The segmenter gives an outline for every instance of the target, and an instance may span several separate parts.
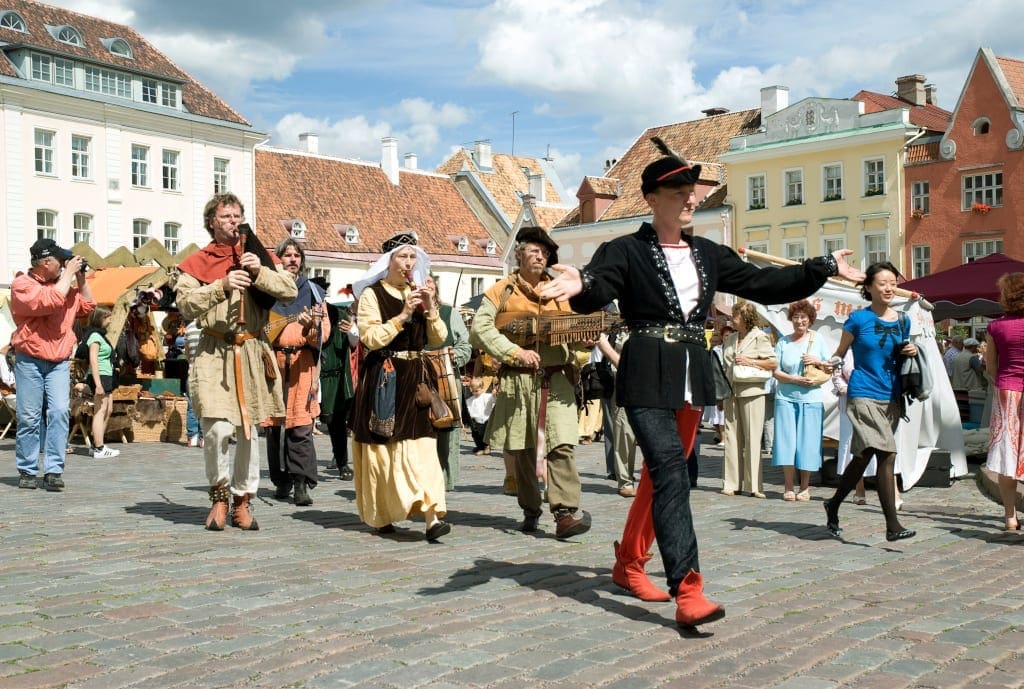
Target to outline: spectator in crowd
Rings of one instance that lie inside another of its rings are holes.
[[[724,413],[725,400],[716,403],[706,405],[703,411],[702,422],[711,426],[714,432],[714,445],[722,446],[724,442],[725,411]],[[712,333],[710,342],[712,355],[717,357],[725,370],[723,355],[723,342],[736,330],[730,325],[723,325]]]
[[[200,337],[202,331],[194,319],[185,324],[184,337],[184,352],[188,365],[186,369],[189,373],[185,381],[185,394],[188,399],[186,421],[187,446],[202,448],[204,444],[203,434],[198,418],[195,414],[195,409],[193,401],[195,395],[191,388],[193,378],[191,374],[198,351]]]
[[[60,492],[66,487],[63,479],[70,418],[70,360],[78,340],[72,326],[76,319],[90,315],[96,307],[85,274],[87,266],[84,259],[57,245],[53,239],[42,238],[30,247],[31,266],[28,272],[18,272],[11,284],[10,306],[16,329],[10,342],[16,353],[14,370],[17,393],[16,405],[18,422],[15,447],[15,456],[20,488],[33,489],[37,487],[41,433],[45,432],[43,486],[47,491]]]
[[[953,360],[964,350],[964,337],[957,335],[950,338],[950,346],[943,352],[943,360],[948,377],[952,379],[953,373]]]
[[[232,525],[242,530],[256,531],[259,527],[250,507],[258,489],[260,474],[259,444],[256,425],[267,418],[285,416],[280,378],[273,363],[273,351],[263,335],[274,302],[293,300],[298,292],[292,275],[276,265],[257,238],[248,235],[242,226],[244,207],[233,193],[214,195],[204,207],[204,222],[212,241],[205,247],[190,255],[179,266],[181,274],[176,283],[176,302],[184,319],[196,320],[201,333],[190,376],[195,409],[201,423],[204,440],[204,460],[211,504],[205,523],[208,530],[222,532],[227,522],[229,496]],[[234,458],[228,456],[232,437],[236,438]]]
[[[395,533],[395,523],[419,514],[424,517],[426,541],[433,542],[452,531],[446,516],[444,475],[437,455],[437,437],[429,416],[429,403],[422,407],[417,401],[417,388],[424,378],[421,352],[426,345],[439,346],[447,336],[447,328],[439,312],[433,287],[427,284],[430,261],[412,233],[400,233],[383,242],[381,256],[352,287],[359,302],[357,319],[366,356],[361,366],[350,428],[353,432],[352,452],[357,506],[361,520],[383,535]]]
[[[993,406],[989,431],[989,448],[986,466],[998,475],[999,490],[1004,510],[1004,527],[1008,532],[1021,530],[1021,521],[1016,509],[1018,482],[1024,478],[1024,273],[1006,273],[999,279],[1000,303],[1005,314],[989,323],[986,338],[987,348],[986,369],[994,384]]]
[[[637,449],[636,440],[627,418],[625,409],[615,402],[613,382],[611,393],[607,399],[606,407],[610,416],[615,464],[615,472],[618,494],[625,498],[633,498],[636,494],[634,482]],[[623,333],[615,333],[610,337],[605,334],[601,335],[597,344],[603,356],[610,364],[613,375],[617,374],[617,369],[623,348],[630,336],[627,331]]]
[[[738,491],[748,492],[752,497],[764,499],[761,464],[761,437],[764,423],[765,383],[777,366],[776,354],[766,333],[757,326],[758,316],[753,303],[745,302],[733,308],[732,322],[736,332],[728,336],[723,345],[724,368],[732,384],[733,395],[724,400],[725,418],[724,434],[723,485],[722,494],[732,496]]]
[[[490,446],[486,443],[485,436],[486,427],[495,403],[495,397],[490,391],[485,389],[483,380],[479,378],[473,378],[470,385],[471,394],[466,402],[466,409],[469,419],[469,424],[474,445],[474,455],[483,456],[490,453]]]
[[[872,458],[877,459],[878,496],[885,516],[887,540],[894,541],[913,537],[917,532],[902,527],[897,512],[894,468],[896,456],[895,430],[900,418],[899,355],[915,356],[918,348],[909,342],[909,318],[902,316],[891,305],[897,289],[898,271],[890,262],[879,262],[868,267],[864,278],[860,283],[862,296],[871,302],[869,307],[854,311],[846,320],[839,345],[831,362],[833,368],[840,366],[848,350],[852,348],[854,365],[847,392],[847,411],[853,427],[851,446],[853,458],[841,476],[839,485],[832,498],[824,502],[827,530],[837,537],[841,534],[838,515],[842,502],[854,489]]]
[[[91,426],[93,457],[98,459],[118,457],[120,451],[106,446],[104,440],[107,426],[113,411],[113,391],[116,386],[113,359],[115,350],[105,336],[111,321],[111,310],[104,306],[98,306],[89,316],[87,331],[83,333],[83,338],[88,350],[89,367],[85,378],[93,394],[93,414]]]
[[[963,348],[954,358],[952,362],[952,371],[951,384],[961,417],[961,421],[970,421],[970,396],[972,392],[983,391],[987,388],[987,381],[984,376],[985,367],[983,358],[980,353],[979,341],[971,336],[963,340]]]
[[[351,363],[353,348],[358,341],[358,330],[350,307],[327,304],[331,335],[323,349],[320,374],[321,386],[321,417],[324,421],[330,437],[334,465],[337,469],[341,480],[352,480],[354,474],[349,462],[348,440],[348,419],[355,393],[354,377]]]
[[[825,361],[829,356],[824,340],[816,338],[811,326],[816,321],[816,310],[808,300],[801,300],[790,305],[787,314],[793,327],[793,334],[779,338],[775,350],[779,365],[774,374],[777,382],[775,397],[775,425],[772,460],[773,466],[782,466],[784,476],[784,501],[810,501],[809,481],[811,472],[821,468],[824,410],[822,385],[824,381],[807,376],[807,368],[813,366],[832,369]],[[799,471],[799,492],[794,491],[797,471]]]

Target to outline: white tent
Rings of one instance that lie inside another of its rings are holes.
[[[959,412],[937,342],[934,322],[927,303],[911,297],[910,293],[901,290],[892,306],[910,317],[912,342],[923,352],[929,369],[934,372],[932,393],[928,401],[911,403],[908,408],[909,421],[901,421],[897,430],[897,468],[902,474],[903,487],[910,488],[922,477],[933,450],[942,449],[949,452],[952,466],[951,473],[954,478],[968,474]],[[867,305],[858,288],[843,280],[831,279],[810,300],[818,310],[818,319],[813,327],[819,338],[824,338],[831,353],[838,345],[843,325],[849,312]],[[792,327],[786,315],[788,305],[765,306],[754,304],[760,315],[782,334],[791,334]],[[829,384],[824,387],[826,399],[824,437],[839,438],[838,404]],[[755,252],[746,252],[745,256],[752,264],[763,266],[789,264],[787,260]]]

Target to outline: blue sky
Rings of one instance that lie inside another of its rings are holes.
[[[488,138],[496,152],[511,152],[514,116],[516,154],[551,157],[570,198],[585,174],[602,174],[604,160],[618,157],[646,127],[698,118],[705,107],[721,106],[736,110],[759,106],[759,88],[775,84],[790,86],[790,103],[809,96],[849,97],[862,88],[891,94],[896,77],[919,72],[938,88],[939,105],[952,110],[977,49],[988,46],[998,55],[1024,59],[1018,34],[1021,14],[1019,0],[924,1],[833,3],[806,0],[690,2],[642,0],[298,0],[58,0],[54,4],[132,25],[175,61],[221,95],[279,146],[296,147],[299,132],[317,132],[322,153],[379,161],[381,136],[397,136],[400,154],[417,153],[420,168],[434,168],[455,148]]]

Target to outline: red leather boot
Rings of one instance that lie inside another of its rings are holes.
[[[703,580],[701,574],[691,569],[679,586],[676,597],[677,608],[676,613],[676,620],[679,625],[687,627],[693,627],[719,620],[725,617],[725,610],[722,606],[707,599],[703,594]]]
[[[616,560],[612,573],[613,582],[632,593],[641,600],[654,602],[671,600],[671,596],[666,592],[658,588],[649,578],[643,568],[652,557],[649,550],[655,539],[652,514],[652,501],[653,491],[652,484],[645,465],[643,465],[636,495],[629,511],[623,532],[621,544],[617,541],[613,544]]]

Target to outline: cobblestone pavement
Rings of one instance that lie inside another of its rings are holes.
[[[903,519],[919,536],[890,545],[874,493],[865,507],[846,505],[841,512],[845,542],[827,537],[821,501],[830,491],[816,487],[811,503],[782,502],[778,471],[768,470],[767,500],[719,495],[721,449],[705,446],[701,484],[692,497],[708,594],[727,606],[727,617],[696,636],[676,629],[673,603],[644,603],[621,592],[610,580],[611,542],[618,537],[629,504],[606,478],[600,444],[577,448],[586,508],[594,515],[594,530],[569,542],[556,541],[549,516],[535,537],[515,531],[521,516],[514,499],[501,495],[501,460],[463,455],[462,485],[447,499],[454,531],[438,545],[424,542],[421,524],[403,523],[394,537],[375,536],[356,517],[352,485],[325,468],[310,508],[275,501],[265,486],[255,503],[261,531],[209,533],[201,527],[208,508],[200,450],[165,444],[131,444],[113,461],[70,455],[63,494],[18,489],[11,441],[0,442],[7,469],[0,480],[0,688],[69,687],[80,689],[200,687],[374,687],[417,688],[629,687],[828,689],[834,687],[1011,687],[1024,683],[1024,591],[1020,568],[1024,535],[1001,533],[1001,509],[979,492],[972,477],[947,488],[917,488],[906,494]],[[328,441],[317,437],[321,457],[329,457]],[[663,581],[657,556],[650,565],[657,581]]]

